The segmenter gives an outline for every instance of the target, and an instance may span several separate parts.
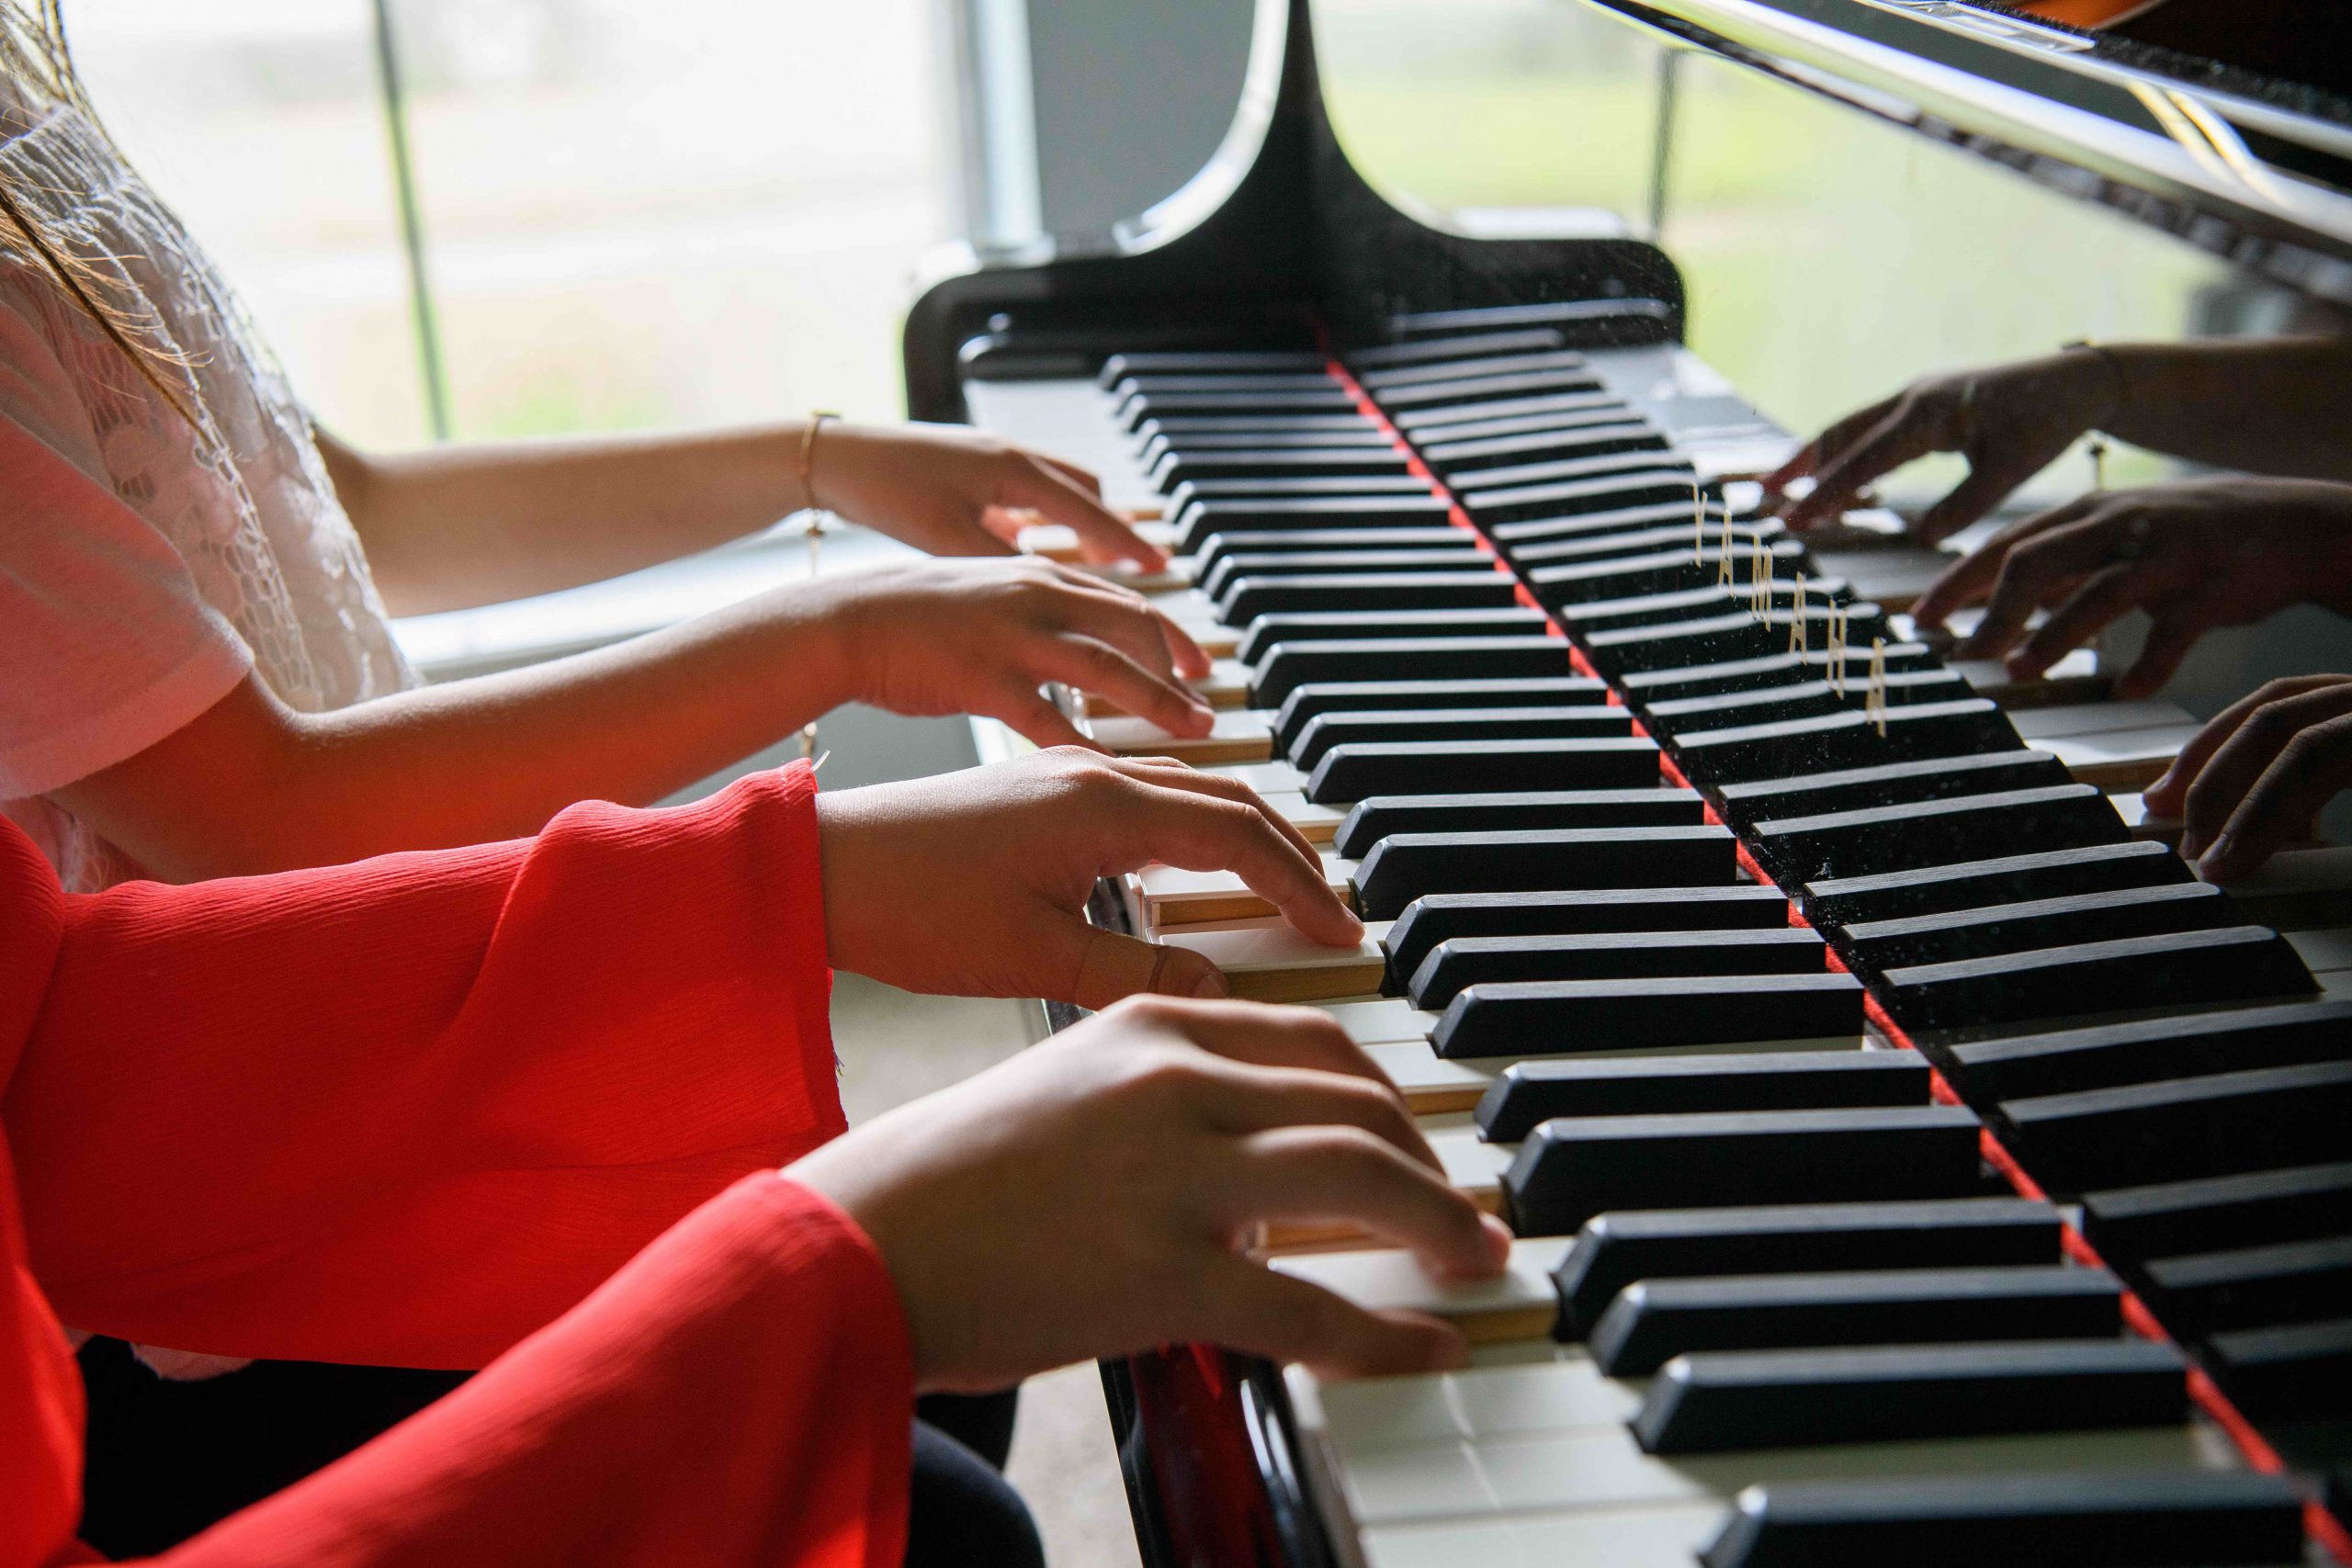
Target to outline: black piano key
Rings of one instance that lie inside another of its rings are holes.
[[[1600,390],[1600,383],[1587,371],[1574,367],[1514,373],[1459,376],[1385,389],[1376,399],[1385,412],[1394,412],[1418,409],[1464,407],[1552,394]]]
[[[1562,1118],[1541,1123],[1521,1144],[1502,1180],[1513,1226],[1521,1235],[1573,1235],[1596,1215],[1614,1210],[1716,1206],[1736,1201],[1768,1204],[1970,1197],[1983,1192],[1979,1122],[1964,1108],[1939,1104],[1674,1115]]]
[[[1218,600],[1236,579],[1246,577],[1260,579],[1397,572],[1462,571],[1493,574],[1495,559],[1482,551],[1468,536],[1457,533],[1449,546],[1407,549],[1376,549],[1329,551],[1288,550],[1230,552],[1196,575],[1195,585],[1208,599]]]
[[[1815,924],[1839,925],[2086,892],[2191,880],[2192,873],[2169,846],[2152,840],[2132,841],[2003,857],[1900,872],[1815,880],[1804,884],[1799,898]]]
[[[1147,372],[1129,374],[1108,389],[1121,402],[1171,394],[1221,394],[1243,400],[1259,394],[1340,389],[1340,384],[1322,367],[1288,371]]]
[[[1406,994],[1416,1008],[1440,1011],[1457,995],[1473,984],[1710,975],[1806,974],[1824,970],[1825,943],[1816,932],[1785,926],[1781,928],[1562,934],[1539,936],[1449,939],[1431,951],[1408,983]]]
[[[2048,787],[2074,782],[2064,764],[2051,754],[2028,749],[2006,748],[1985,752],[1732,784],[1719,787],[1726,813],[1740,822],[1801,817],[2009,790]]]
[[[1976,1025],[2012,1024],[2030,1019],[2153,1008],[2210,1006],[2231,1001],[2289,997],[2314,989],[2307,971],[2290,945],[2267,928],[2241,925],[2036,950],[1884,970],[1881,977],[1889,1010],[1905,1028],[1932,1030]]]
[[[1629,699],[1638,705],[1678,697],[1731,693],[1782,684],[1809,676],[1825,679],[1830,667],[1826,649],[1783,649],[1758,658],[1685,667],[1650,670],[1629,674],[1623,682]],[[1923,643],[1899,643],[1884,648],[1885,665],[1891,674],[1939,669],[1939,662]],[[1858,653],[1849,649],[1845,660],[1851,686],[1858,691],[1866,684],[1870,656],[1867,647]]]
[[[1631,418],[1618,423],[1534,430],[1425,445],[1420,454],[1431,468],[1453,482],[1466,482],[1510,467],[1593,456],[1669,451],[1668,441],[1647,421]]]
[[[1540,1122],[1556,1118],[1926,1104],[1930,1099],[1930,1069],[1916,1052],[1884,1050],[1814,1050],[1513,1062],[1488,1088],[1474,1112],[1481,1135],[1491,1143],[1521,1142]],[[1745,1273],[1757,1270],[1736,1266],[1696,1271]]]
[[[1131,376],[1158,375],[1273,374],[1325,371],[1323,356],[1311,350],[1250,350],[1142,351],[1112,355],[1102,367],[1097,384],[1107,390]]]
[[[1579,639],[1631,626],[1657,626],[1673,622],[1707,620],[1736,610],[1746,614],[1749,606],[1746,596],[1733,594],[1711,581],[1705,579],[1680,586],[1572,603],[1553,600],[1548,604],[1569,635]]]
[[[1613,504],[1615,492],[1603,492],[1591,506],[1565,510],[1558,515],[1491,525],[1488,536],[1508,554],[1554,541],[1619,539],[1672,525],[1690,530],[1693,510],[1687,479],[1679,499],[1644,501],[1623,505]],[[1710,526],[1719,530],[1721,514],[1719,502],[1710,502]]]
[[[1494,636],[1383,637],[1317,637],[1313,626],[1295,627],[1290,617],[1277,617],[1283,624],[1267,632],[1271,641],[1260,642],[1258,626],[1241,642],[1259,652],[1249,694],[1251,707],[1280,709],[1301,687],[1402,680],[1454,681],[1577,678],[1570,644],[1554,637],[1517,633],[1503,628],[1524,622],[1494,621]]]
[[[1195,502],[1240,502],[1255,503],[1332,498],[1364,501],[1390,498],[1418,498],[1430,495],[1429,482],[1416,475],[1409,474],[1324,479],[1223,479],[1180,482],[1168,494],[1167,511],[1181,515]]]
[[[1863,689],[1857,684],[1840,693],[1826,680],[1811,679],[1784,685],[1701,696],[1663,699],[1644,705],[1644,714],[1655,726],[1668,732],[1811,716],[1864,705]],[[1944,670],[1889,674],[1884,686],[1888,703],[1964,700],[1975,694],[1962,679]]]
[[[1853,709],[1816,717],[1679,733],[1676,738],[1676,759],[1691,776],[1725,783],[1977,752],[2015,742],[2015,731],[1996,705],[1984,699],[1922,703],[1890,707],[1882,717],[1883,727]]]
[[[1431,951],[1407,984],[1407,996],[1417,1008],[1439,1011],[1469,986],[1522,982],[1776,974],[1812,974],[1823,970],[1824,945],[1815,932],[1784,926],[1776,930],[1671,931],[1450,939]]]
[[[1752,822],[1747,837],[1759,859],[1783,879],[1806,881],[1950,864],[1980,845],[1996,844],[2020,853],[2126,841],[2132,835],[2108,798],[2093,786],[2070,782],[2051,786],[1957,796]]]
[[[1580,354],[1561,348],[1523,352],[1487,353],[1464,350],[1460,355],[1409,364],[1362,367],[1356,371],[1360,383],[1385,401],[1385,394],[1397,389],[1487,377],[1564,373],[1591,381],[1590,363]]]
[[[1947,1047],[1950,1075],[1965,1095],[1988,1101],[2076,1091],[2161,1078],[2352,1057],[2352,1001],[2309,1001],[2154,1019],[1958,1043]],[[2143,895],[2200,888],[2202,884],[2184,883],[2141,890]]]
[[[1675,502],[1689,505],[1691,476],[1684,469],[1661,464],[1647,468],[1533,486],[1471,491],[1459,494],[1464,509],[1485,527],[1651,503]]]
[[[2233,903],[2219,887],[2199,882],[2032,901],[1849,926],[1839,931],[1839,949],[1858,969],[1874,972],[1889,967],[1944,962],[1995,953],[2223,926],[2237,920]]]
[[[2336,1319],[2216,1334],[2206,1346],[2210,1367],[2236,1407],[2249,1417],[2263,1421],[2352,1416],[2352,1315]],[[2352,1521],[2352,1470],[2338,1471],[2330,1491],[2330,1510],[2341,1520]]]
[[[1399,989],[1441,942],[1458,938],[1565,934],[1654,930],[1780,929],[1787,924],[1787,904],[1777,889],[1753,883],[1737,882],[1716,886],[1688,888],[1643,888],[1520,894],[1453,894],[1427,896],[1409,904],[1381,939],[1393,980]]]
[[[2345,1129],[2352,1124],[2352,1061],[2246,1070],[1999,1102],[2014,1152],[2043,1186],[2068,1192],[2188,1179],[2322,1161],[2343,1153]]]
[[[1286,754],[1300,770],[1310,772],[1329,750],[1340,745],[1386,742],[1413,744],[1465,740],[1631,737],[1634,728],[1629,711],[1606,704],[1542,706],[1476,706],[1464,698],[1464,705],[1446,708],[1352,709],[1320,713],[1303,725]]]
[[[1511,679],[1405,680],[1312,682],[1294,689],[1282,702],[1272,725],[1276,747],[1288,755],[1310,722],[1325,714],[1464,708],[1489,710],[1507,707],[1558,708],[1606,706],[1606,684],[1589,677],[1561,675]]]
[[[1683,561],[1713,572],[1713,556],[1694,557],[1690,547],[1694,534],[1688,513],[1680,516],[1670,515],[1655,525],[1602,531],[1581,531],[1566,536],[1498,546],[1519,569],[1525,572],[1541,567],[1575,565],[1679,549]],[[1780,541],[1787,536],[1778,519],[1772,519],[1768,526],[1734,527],[1736,546],[1745,552],[1758,537]]]
[[[1562,610],[1572,629],[1580,623],[1568,608],[1627,598],[1695,592],[1705,596],[1693,603],[1692,615],[1703,607],[1720,608],[1732,601],[1720,595],[1713,566],[1693,563],[1686,543],[1644,553],[1539,566],[1513,558],[1533,596],[1548,606]],[[1803,542],[1789,540],[1775,543],[1770,550],[1784,570],[1805,557]],[[1791,581],[1784,575],[1781,580],[1785,589]]]
[[[1303,792],[1309,801],[1329,806],[1354,802],[1370,795],[1449,788],[1467,794],[1559,788],[1616,789],[1635,787],[1657,777],[1659,756],[1656,743],[1643,739],[1569,739],[1396,744],[1377,743],[1339,746],[1327,753],[1308,776]]]
[[[1517,604],[1516,582],[1498,570],[1476,571],[1403,571],[1234,578],[1217,603],[1218,616],[1228,626],[1244,626],[1262,616],[1328,612],[1506,610]]]
[[[1182,554],[1197,552],[1208,539],[1219,534],[1285,532],[1330,529],[1427,528],[1451,525],[1447,504],[1430,493],[1365,497],[1330,497],[1250,501],[1220,500],[1169,509]]]
[[[2352,1316],[2352,1234],[2150,1259],[2141,1266],[2142,1293],[2171,1330],[2199,1338],[2219,1330],[2245,1329]]]
[[[1531,1056],[1849,1036],[1859,1039],[1862,1025],[1862,988],[1849,975],[1825,973],[1805,975],[1693,977],[1664,980],[1511,983],[1475,986],[1454,997],[1431,1033],[1438,1055],[1452,1059]]]
[[[1386,411],[1396,426],[1418,441],[1442,440],[1445,432],[1509,418],[1554,417],[1596,411],[1616,416],[1631,410],[1629,403],[1606,390],[1577,390],[1480,401],[1463,405]]]
[[[1440,467],[1453,458],[1452,446],[1512,436],[1623,430],[1645,434],[1663,439],[1656,425],[1628,405],[1605,403],[1581,409],[1468,419],[1428,428],[1419,449],[1432,467]]]
[[[1698,1354],[1670,1361],[1654,1381],[1631,1427],[1644,1450],[1659,1454],[1721,1452],[1806,1445],[1893,1441],[2174,1425],[2188,1416],[2186,1363],[2169,1345],[2120,1339]]]
[[[1593,666],[1611,675],[1715,660],[1747,659],[1785,648],[1786,633],[1777,635],[1743,608],[1717,615],[1595,632],[1579,640]]]
[[[1238,641],[1236,658],[1255,668],[1250,706],[1276,707],[1293,686],[1310,680],[1375,679],[1409,674],[1435,679],[1457,672],[1457,665],[1398,667],[1408,660],[1440,660],[1456,653],[1472,664],[1503,662],[1511,668],[1459,671],[1477,674],[1532,674],[1574,672],[1568,645],[1546,633],[1547,621],[1540,610],[1514,608],[1458,611],[1348,611],[1303,613],[1266,617],[1251,626]],[[1323,649],[1317,660],[1296,653],[1280,671],[1265,664],[1266,656],[1280,644],[1347,644]],[[1514,639],[1510,650],[1487,645],[1473,650],[1458,645],[1498,638]],[[1544,642],[1543,660],[1529,657]]]
[[[2049,1266],[2063,1258],[2063,1221],[2051,1204],[2008,1196],[1902,1201],[1870,1201],[1610,1212],[1586,1222],[1553,1277],[1562,1309],[1555,1337],[1566,1342],[1583,1337],[1623,1288],[1636,1280],[1740,1273],[1845,1271],[1856,1269]],[[1862,1057],[1893,1057],[1896,1053],[1854,1053]]]
[[[1599,456],[1558,457],[1482,469],[1464,476],[1457,490],[1475,486],[1488,512],[1493,508],[1492,498],[1499,494],[1512,494],[1563,483],[1577,483],[1624,474],[1647,474],[1661,469],[1674,469],[1688,461],[1676,454],[1657,451],[1630,451]],[[1473,507],[1474,515],[1484,515],[1477,507]]]
[[[2093,1247],[2112,1262],[2128,1265],[2148,1258],[2222,1250],[2233,1247],[2312,1238],[2341,1232],[2352,1214],[2352,1162],[2284,1168],[2231,1176],[2122,1188],[2083,1194],[2082,1229]]]
[[[2170,1470],[2123,1473],[2082,1472],[1909,1477],[1894,1480],[1774,1483],[1744,1490],[1721,1533],[1699,1557],[1703,1568],[1822,1568],[1831,1564],[1895,1564],[1915,1568],[2211,1568],[2214,1565],[2299,1564],[2305,1562],[2301,1495],[2289,1478],[2261,1472]]]
[[[1229,557],[1309,553],[1335,559],[1340,557],[1401,551],[1478,552],[1474,536],[1451,525],[1422,526],[1383,526],[1354,528],[1250,529],[1221,530],[1207,536],[1194,555],[1194,577],[1204,588],[1215,570]]]
[[[1132,432],[1147,418],[1182,415],[1200,415],[1230,418],[1269,415],[1356,412],[1356,406],[1344,389],[1333,383],[1326,387],[1253,392],[1213,391],[1159,391],[1148,397],[1123,397],[1113,421],[1122,430]]]
[[[1930,1344],[1993,1339],[2006,1341],[2094,1339],[2121,1332],[2120,1285],[2104,1270],[2075,1267],[2043,1267],[1774,1274],[1637,1281],[1622,1292],[1591,1330],[1588,1343],[1599,1370],[1612,1377],[1645,1377],[1685,1353],[1815,1347]]]
[[[1353,478],[1408,475],[1411,472],[1406,457],[1393,448],[1340,446],[1317,448],[1227,449],[1167,453],[1151,466],[1148,478],[1165,493],[1186,482]]]
[[[1401,344],[1349,350],[1347,359],[1351,368],[1360,375],[1395,367],[1423,365],[1464,356],[1554,350],[1565,347],[1565,337],[1554,327],[1531,327],[1414,341]]]
[[[1397,449],[1392,435],[1366,419],[1307,416],[1303,420],[1253,423],[1246,421],[1174,422],[1146,421],[1136,430],[1137,459],[1148,468],[1170,453],[1199,453],[1240,450],[1309,449],[1373,449],[1394,452]],[[1187,428],[1202,424],[1230,427],[1211,429]]]

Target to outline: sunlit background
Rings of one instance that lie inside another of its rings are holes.
[[[820,406],[884,417],[900,409],[896,339],[917,256],[950,231],[940,73],[927,0],[811,5],[729,0],[399,0],[390,9],[402,67],[432,303],[440,327],[451,434],[477,437],[773,418]],[[85,77],[116,136],[235,280],[322,422],[363,443],[406,445],[428,436],[428,397],[413,329],[369,5],[364,0],[67,0],[65,15]]]

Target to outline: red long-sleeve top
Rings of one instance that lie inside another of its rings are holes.
[[[139,885],[67,897],[25,838],[0,820],[0,1568],[76,1562],[83,1394],[61,1323],[149,1343],[243,1356],[485,1370],[453,1395],[334,1466],[174,1551],[170,1564],[835,1564],[893,1568],[902,1553],[912,1370],[900,1304],[878,1255],[847,1216],[775,1169],[839,1130],[811,777],[804,767],[749,778],[700,806],[662,812],[577,806],[535,840],[184,887]]]

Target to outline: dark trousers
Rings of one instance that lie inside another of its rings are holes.
[[[122,1342],[101,1338],[85,1345],[79,1357],[89,1400],[82,1538],[108,1557],[157,1553],[320,1469],[455,1389],[469,1373],[266,1361],[221,1378],[195,1382],[164,1381],[137,1361]],[[913,1568],[949,1563],[1031,1568],[1044,1560],[1026,1506],[999,1472],[1010,1447],[1018,1390],[978,1397],[931,1397],[919,1402],[915,1431],[908,1563]]]

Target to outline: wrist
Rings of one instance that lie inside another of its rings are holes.
[[[2124,355],[2116,349],[2086,338],[2064,344],[2057,356],[2075,391],[2075,403],[2081,413],[2080,423],[2085,429],[2104,429],[2120,419],[2132,403],[2132,379]]]

